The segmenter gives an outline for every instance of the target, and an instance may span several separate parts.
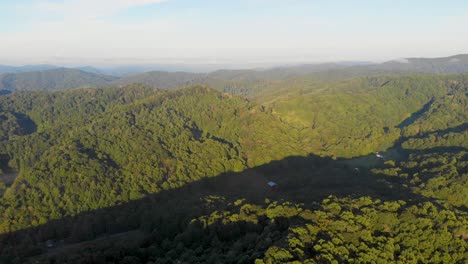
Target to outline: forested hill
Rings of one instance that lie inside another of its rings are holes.
[[[423,75],[412,75],[410,76],[384,76],[362,77],[348,80],[314,84],[307,89],[300,87],[278,90],[274,92],[265,92],[257,96],[255,100],[273,109],[274,113],[284,121],[292,125],[310,129],[316,139],[320,139],[321,150],[328,154],[347,157],[364,155],[373,151],[383,150],[393,145],[397,141],[405,140],[409,137],[417,137],[419,142],[423,139],[433,144],[442,137],[448,137],[447,133],[451,133],[451,145],[466,146],[466,129],[463,128],[468,119],[468,103],[467,99],[468,75],[439,76]],[[444,144],[449,144],[446,140]]]
[[[154,71],[127,77],[114,81],[114,85],[121,85],[140,84],[161,89],[174,89],[180,87],[197,84],[202,84],[206,82],[207,74],[192,73],[184,72],[173,72]]]
[[[77,90],[59,93],[19,93],[2,100],[0,104],[10,125],[3,128],[13,132],[4,134],[2,145],[3,167],[5,171],[13,169],[22,172],[12,186],[6,190],[0,208],[2,218],[0,226],[1,232],[45,223],[54,219],[112,205],[122,201],[140,198],[148,194],[182,186],[187,183],[231,171],[241,171],[247,168],[296,154],[304,155],[311,151],[300,131],[286,125],[260,107],[251,104],[241,98],[233,98],[203,87],[194,87],[172,92],[161,92],[131,87],[130,88],[97,90]],[[15,118],[18,111],[29,117],[29,122],[35,122],[36,129],[27,133],[18,129],[22,125]],[[30,206],[36,207],[36,211],[32,215],[29,211]],[[37,199],[49,202],[37,204]],[[289,142],[282,146],[276,142]]]
[[[332,70],[315,74],[316,77],[328,79],[340,79],[348,77],[372,75],[380,74],[403,75],[420,73],[431,74],[459,74],[468,72],[468,55],[466,54],[455,55],[455,56],[436,58],[403,58],[384,62],[379,64],[361,65],[352,66],[341,69]]]
[[[286,87],[263,88],[252,101],[204,86],[192,86],[166,91],[140,85],[48,91],[18,91],[0,98],[0,261],[19,263],[80,262],[155,263],[287,263],[376,262],[383,259],[388,262],[413,263],[423,262],[464,263],[468,258],[467,172],[467,99],[468,79],[466,75],[431,76],[427,75],[373,76],[323,82],[292,82]],[[385,152],[388,148],[401,153],[401,157],[395,158]],[[272,189],[266,184],[275,181],[279,188]],[[373,155],[382,150],[383,159]],[[373,156],[348,159],[369,154]]]
[[[111,81],[115,80],[115,77],[97,74],[83,71],[77,69],[60,68],[56,69],[53,69],[41,71],[36,71],[16,73],[5,73],[0,75],[0,90],[7,90],[11,91],[20,90],[48,90],[63,89],[83,87],[90,87],[107,85]]]

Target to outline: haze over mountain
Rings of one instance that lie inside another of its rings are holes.
[[[96,74],[75,69],[59,68],[47,70],[16,73],[6,73],[0,75],[0,90],[7,90],[11,91],[20,90],[49,90],[96,86],[101,86],[107,84],[111,81],[116,79],[116,77]]]
[[[401,75],[418,73],[435,74],[452,74],[468,72],[468,55],[456,55],[451,57],[441,58],[434,58],[406,59],[390,61],[379,64],[351,65],[340,63],[314,64],[293,66],[277,67],[276,68],[252,70],[220,70],[208,73],[166,72],[149,72],[122,78],[114,82],[120,85],[124,84],[139,83],[163,89],[171,89],[185,85],[196,84],[206,84],[219,90],[234,92],[230,87],[233,85],[240,85],[239,89],[256,85],[252,83],[261,84],[267,82],[276,82],[283,80],[294,78],[311,79],[328,79],[347,78],[377,74],[397,74]]]
[[[273,87],[279,85],[282,81],[294,79],[303,81],[308,80],[325,80],[342,79],[377,74],[393,74],[404,75],[416,73],[435,74],[454,74],[468,72],[468,55],[456,55],[451,57],[441,58],[413,58],[389,61],[379,64],[334,63],[301,65],[295,66],[285,66],[266,69],[219,70],[208,73],[174,72],[160,71],[143,73],[120,78],[101,74],[107,70],[89,66],[75,68],[55,68],[49,65],[26,66],[15,68],[17,73],[5,73],[0,75],[0,90],[5,90],[64,89],[90,86],[115,85],[126,85],[137,83],[161,89],[172,89],[187,85],[204,84],[221,91],[247,95],[247,89],[250,95],[258,90],[269,89],[265,86]],[[29,72],[20,72],[29,69],[45,68],[54,68],[50,70]]]
[[[30,65],[18,66],[0,65],[0,74],[5,73],[16,73],[34,71],[39,71],[52,69],[57,68],[59,67],[52,65],[39,64],[41,65]]]
[[[389,61],[375,66],[376,69],[386,71],[399,73],[398,72],[424,73],[441,74],[452,74],[463,73],[468,72],[468,55],[466,54],[453,55],[455,56],[436,58],[407,58],[396,60]]]

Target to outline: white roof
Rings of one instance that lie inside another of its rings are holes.
[[[272,181],[271,181],[267,183],[270,187],[278,186],[277,185],[277,183],[276,183]]]

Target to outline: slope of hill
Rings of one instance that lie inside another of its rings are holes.
[[[113,83],[116,85],[142,84],[148,86],[160,89],[174,89],[180,87],[191,85],[199,84],[203,84],[206,78],[206,74],[202,74],[183,72],[166,72],[154,71],[127,77],[117,80]]]
[[[274,98],[268,94],[258,97],[258,101],[272,108],[281,119],[296,125],[310,129],[316,138],[321,138],[321,144],[325,152],[329,154],[334,153],[339,156],[356,155],[362,155],[373,151],[385,149],[394,144],[400,136],[400,130],[404,131],[403,136],[414,136],[433,131],[440,131],[459,126],[467,122],[466,99],[466,93],[468,86],[465,75],[455,76],[440,76],[416,75],[403,77],[391,76],[357,78],[344,81],[335,81],[317,90],[315,86],[308,89],[288,89],[276,94]]]
[[[8,90],[12,91],[19,90],[50,90],[61,89],[96,86],[103,86],[116,79],[115,77],[86,72],[76,69],[58,68],[60,69],[54,69],[42,71],[36,71],[20,73],[8,73],[0,75],[0,90]]]
[[[103,70],[90,66],[80,66],[82,67],[78,67],[74,68],[85,72],[87,72],[101,75],[105,75],[107,74],[103,72]],[[110,75],[109,73],[108,75]]]
[[[3,199],[6,203],[23,200],[25,207],[15,213],[16,222],[26,227],[30,222],[42,222],[65,215],[70,215],[141,197],[146,194],[177,187],[204,177],[213,176],[229,171],[239,171],[249,166],[253,166],[284,157],[290,154],[306,154],[311,150],[304,146],[305,141],[299,137],[300,133],[280,122],[274,117],[240,98],[225,97],[215,91],[199,87],[165,93],[134,90],[128,91],[150,95],[139,101],[110,104],[103,97],[109,94],[94,91],[76,91],[63,94],[36,94],[31,98],[22,93],[3,100],[2,108],[13,111],[26,110],[16,107],[24,105],[32,105],[26,112],[37,125],[38,132],[24,137],[10,137],[3,149],[3,155],[10,157],[8,165],[23,172],[14,185],[7,190]],[[64,203],[56,200],[38,207],[37,218],[33,220],[27,211],[27,204],[34,201],[26,197],[49,195],[51,181],[57,181],[57,192],[65,185]],[[47,172],[43,171],[46,189],[36,192],[22,188],[23,183],[37,185],[43,166],[57,168]],[[99,184],[91,188],[90,193],[83,193],[79,185],[90,184],[89,177],[95,177]],[[106,195],[102,197],[92,197],[96,191]],[[2,221],[2,228],[10,229],[8,222]],[[282,141],[289,141],[288,146],[276,145]],[[137,174],[138,182],[128,183]],[[82,93],[80,99],[71,95]],[[111,94],[119,94],[121,90],[114,90]],[[59,179],[65,175],[68,182]],[[7,126],[5,130],[16,130]]]

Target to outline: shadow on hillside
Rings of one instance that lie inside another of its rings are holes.
[[[407,137],[401,136],[394,144],[390,149],[399,149],[399,151],[408,155],[412,153],[416,153],[421,154],[421,153],[440,152],[451,152],[467,150],[465,147],[453,147],[455,146],[447,147],[437,147],[424,149],[420,150],[412,149],[403,149],[402,144],[406,141],[410,139],[421,139],[426,138],[432,135],[437,136],[444,135],[450,133],[460,133],[468,131],[468,123],[463,123],[461,125],[440,130],[437,130],[421,133],[417,135]]]
[[[116,242],[112,239],[117,234],[138,229],[142,231],[140,239],[123,239],[125,246],[131,241],[142,243],[151,236],[152,231],[157,230],[159,235],[169,237],[185,227],[190,220],[200,215],[209,214],[216,210],[216,206],[207,206],[203,201],[206,196],[223,196],[227,202],[245,197],[249,203],[261,203],[267,198],[273,200],[284,200],[300,203],[305,203],[305,207],[313,208],[319,206],[317,202],[330,195],[341,197],[354,197],[367,196],[384,200],[419,200],[424,198],[416,196],[396,182],[391,182],[382,175],[376,175],[367,170],[352,168],[340,161],[311,155],[307,157],[290,157],[236,173],[228,173],[187,184],[180,188],[149,195],[144,198],[107,208],[100,209],[52,221],[40,226],[14,232],[0,236],[0,255],[9,256],[19,262],[25,262],[25,257],[43,254],[47,256],[81,252],[84,246],[75,246],[77,242],[95,240],[90,244],[84,244],[91,248],[108,247],[114,248]],[[272,190],[267,184],[270,180],[278,183],[278,190]],[[56,241],[52,248],[47,247],[45,240]],[[124,233],[119,235],[126,237]]]
[[[23,135],[26,135],[31,134],[37,131],[37,126],[35,122],[28,116],[24,114],[15,112],[13,114],[16,118],[18,121],[18,123],[23,130]]]
[[[418,134],[418,135],[405,138],[405,140],[409,139],[410,138],[419,139],[427,137],[431,135],[443,135],[449,133],[459,133],[464,132],[468,130],[468,123],[463,123],[463,124],[445,129],[439,130],[430,131],[423,133]]]
[[[466,122],[458,126],[452,127],[446,129],[433,131],[428,132],[423,135],[424,136],[426,136],[432,134],[440,134],[453,133],[457,133],[464,132],[468,130],[468,123]]]
[[[403,150],[405,151],[409,154],[419,154],[438,153],[457,153],[463,151],[468,151],[468,148],[462,147],[446,147],[442,146],[440,147],[435,147],[423,149],[407,149]]]
[[[404,120],[398,125],[396,127],[401,129],[410,125],[413,123],[420,117],[430,109],[435,100],[435,98],[432,98],[430,101],[423,105],[421,109],[411,114],[411,116]]]
[[[1,90],[0,91],[0,96],[4,95],[8,95],[12,93],[13,92],[9,90],[5,90],[3,89]]]

